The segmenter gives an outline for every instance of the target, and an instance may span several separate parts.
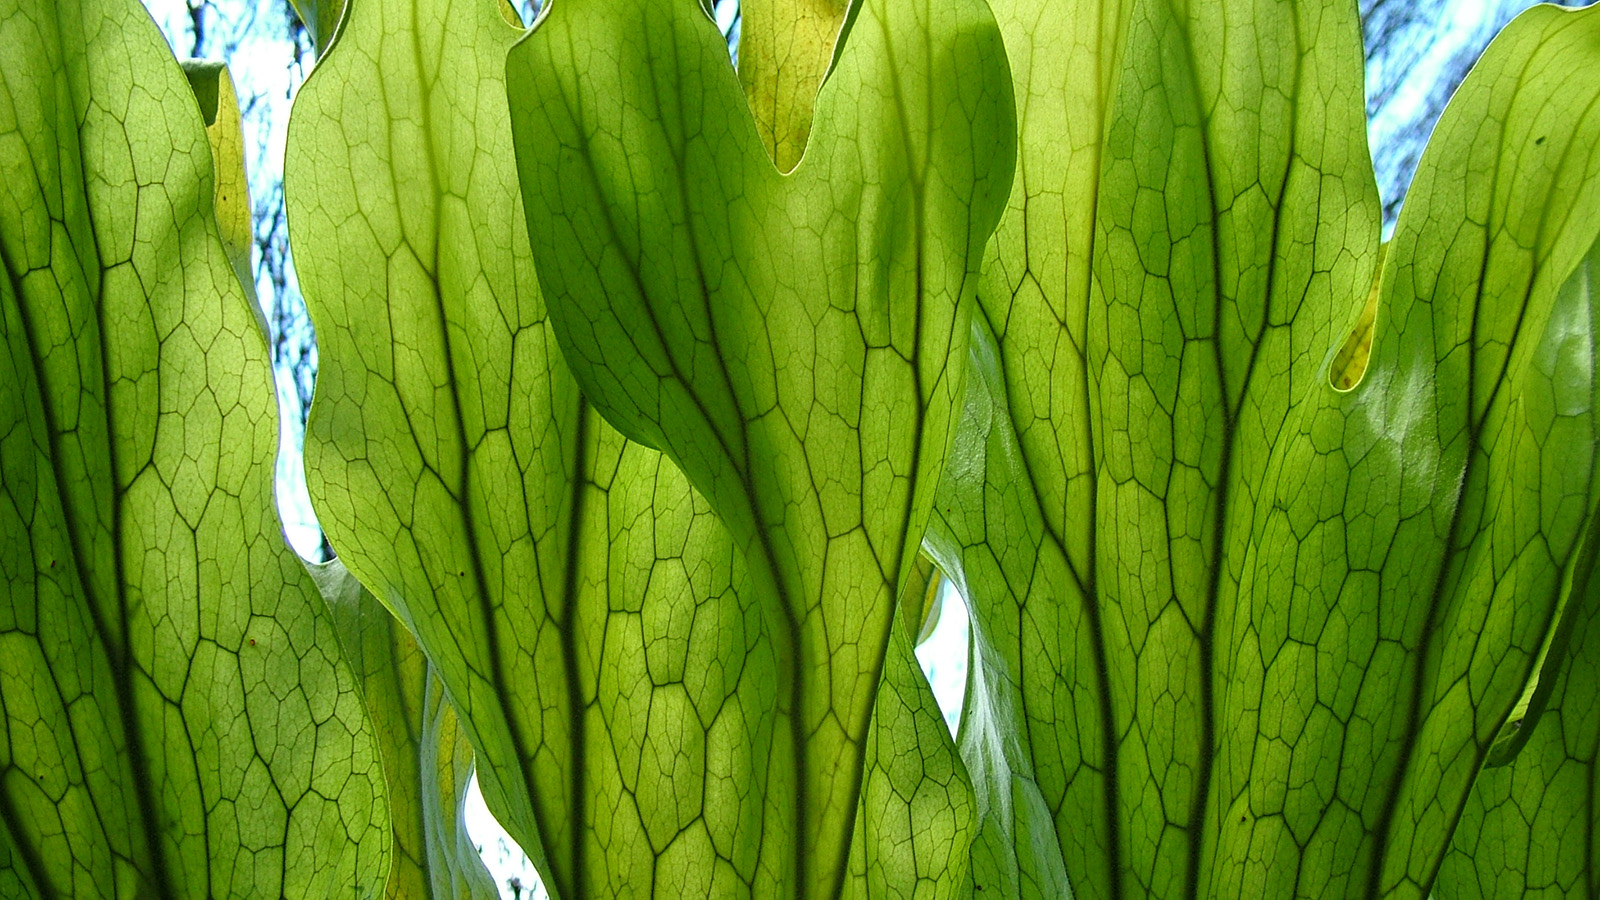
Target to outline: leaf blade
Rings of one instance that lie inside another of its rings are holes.
[[[189,86],[140,4],[108,1],[65,4],[11,3],[0,14],[7,63],[0,71],[0,166],[8,173],[0,199],[5,384],[0,395],[5,428],[3,538],[6,732],[3,758],[8,867],[21,863],[31,896],[236,897],[377,888],[387,864],[385,792],[370,725],[324,608],[282,534],[271,503],[277,418],[265,343],[221,243],[214,213],[212,154]]]
[[[896,597],[912,562],[947,440],[965,335],[963,307],[978,253],[1009,175],[1009,122],[999,46],[985,10],[954,2],[915,10],[864,4],[819,99],[804,163],[780,177],[762,148],[719,37],[702,16],[678,3],[638,3],[620,7],[573,2],[557,7],[512,53],[508,66],[524,195],[546,295],[573,372],[605,417],[631,438],[664,449],[708,498],[752,562],[757,591],[775,596],[795,764],[802,774],[793,857],[806,895],[832,896],[844,879],[863,748]]]
[[[1266,685],[1309,683],[1315,663],[1298,653],[1258,668],[1294,620],[1328,622],[1370,660],[1331,663],[1329,682],[1353,687],[1329,695],[1326,705],[1342,725],[1306,729],[1293,750],[1313,760],[1336,740],[1346,744],[1339,773],[1320,771],[1306,783],[1333,802],[1311,849],[1327,853],[1340,890],[1399,897],[1426,896],[1478,770],[1536,667],[1540,649],[1559,617],[1565,574],[1575,559],[1594,496],[1593,365],[1582,308],[1558,290],[1596,234],[1583,212],[1600,199],[1592,161],[1545,156],[1545,143],[1586,147],[1599,120],[1590,115],[1549,119],[1552,110],[1594,95],[1555,84],[1548,66],[1592,52],[1596,21],[1592,16],[1552,17],[1543,9],[1520,18],[1491,47],[1437,128],[1386,258],[1371,357],[1363,383],[1347,395],[1325,391],[1302,409],[1270,494],[1274,507],[1251,540],[1262,549],[1254,571],[1261,574],[1297,559],[1292,600],[1281,587],[1256,590],[1250,609],[1264,641],[1244,671],[1263,672]],[[1295,839],[1268,822],[1255,837],[1257,845],[1285,847]],[[1304,591],[1310,575],[1329,567],[1339,593]],[[1339,512],[1328,508],[1343,483],[1364,499]],[[1227,826],[1220,840],[1237,860],[1246,852]],[[1576,215],[1562,231],[1541,226],[1545,209],[1557,218]],[[1333,778],[1369,785],[1360,792],[1328,789]],[[1342,425],[1342,446],[1327,440]],[[1270,813],[1280,799],[1251,810]]]
[[[471,750],[457,726],[454,711],[443,698],[435,671],[417,644],[391,613],[337,560],[306,566],[330,609],[346,654],[362,683],[366,707],[373,720],[389,788],[389,810],[394,832],[394,859],[383,894],[389,900],[496,900],[499,891],[467,836],[463,805],[473,767]]]

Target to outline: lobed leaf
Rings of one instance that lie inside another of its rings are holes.
[[[1377,200],[1363,140],[1359,46],[1354,11],[1343,4],[1230,3],[1184,8],[1152,0],[1081,11],[1035,2],[996,5],[1017,75],[1021,163],[978,293],[1003,373],[973,419],[980,437],[958,440],[941,494],[935,540],[969,586],[977,650],[995,648],[996,665],[975,656],[974,677],[1017,687],[1022,745],[962,742],[972,771],[991,759],[1035,776],[1075,889],[1082,896],[1425,896],[1474,777],[1539,669],[1593,508],[1592,333],[1587,310],[1553,298],[1595,237],[1592,84],[1566,78],[1593,49],[1594,18],[1540,11],[1514,23],[1462,89],[1436,136],[1378,280]],[[1338,321],[1357,321],[1345,355],[1335,339]],[[979,778],[980,807],[1003,795]],[[1376,321],[1354,319],[1372,293]],[[994,704],[996,692],[977,690],[971,703]],[[1015,865],[1039,843],[1017,841]]]
[[[319,340],[319,380],[305,438],[308,487],[329,541],[352,573],[412,632],[433,662],[476,752],[485,799],[542,872],[551,873],[536,822],[534,758],[549,744],[562,754],[545,767],[545,791],[561,796],[574,697],[568,688],[562,625],[572,626],[563,598],[580,414],[577,395],[545,350],[544,317],[517,207],[497,58],[516,36],[490,4],[425,5],[408,2],[357,2],[348,9],[338,43],[323,57],[295,100],[287,148],[286,197],[297,269]],[[504,223],[480,232],[478,222]]]
[[[675,467],[656,452],[626,441],[587,407],[552,342],[514,181],[504,86],[492,61],[514,37],[490,6],[360,2],[296,102],[289,144],[290,206],[299,271],[320,339],[322,371],[307,442],[308,478],[321,519],[342,561],[417,634],[473,742],[486,801],[531,856],[555,896],[770,896],[788,884],[793,769],[776,734],[786,733],[768,621],[724,528]]]
[[[786,177],[768,159],[716,30],[695,8],[666,0],[608,3],[562,0],[509,56],[508,85],[529,227],[558,339],[588,397],[626,436],[665,451],[705,495],[749,559],[755,594],[774,599],[781,709],[789,721],[785,767],[800,773],[789,805],[798,823],[786,849],[802,896],[835,896],[845,876],[867,733],[900,588],[911,568],[949,436],[978,251],[996,216],[1011,167],[1009,97],[998,36],[985,7],[957,0],[861,6],[819,96],[804,160]]]
[[[891,632],[863,758],[863,772],[851,848],[849,876],[840,896],[928,900],[974,896],[973,872],[969,868],[969,852],[977,833],[975,801],[969,779],[930,686],[914,654],[913,643],[921,624],[920,617],[903,615]],[[919,557],[900,600],[901,611],[912,610],[936,592],[941,576],[930,558]]]

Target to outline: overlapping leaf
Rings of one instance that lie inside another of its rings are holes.
[[[1034,494],[1026,489],[1027,477],[1004,402],[1005,390],[995,339],[984,316],[974,319],[965,406],[928,534],[928,550],[957,583],[971,609],[969,674],[960,727],[961,754],[973,783],[980,824],[973,861],[975,883],[1006,897],[1061,897],[1070,891],[1053,807],[1047,803],[1034,769],[1033,730],[1049,741],[1049,721],[1036,726],[1026,714],[1019,671],[1039,682],[1049,676],[1034,673],[1035,666],[1058,666],[1057,657],[1021,657],[1023,633],[1030,625],[1012,596],[1060,596],[1064,588],[1045,579],[1064,577],[1064,568],[1051,558]],[[1025,580],[1005,594],[1006,576],[1020,572],[1041,582],[1030,590]],[[1087,817],[1066,824],[1080,841],[1096,821]]]
[[[322,61],[296,103],[289,147],[290,206],[299,269],[320,339],[322,370],[308,437],[308,477],[320,517],[343,561],[415,630],[472,735],[487,801],[531,855],[558,897],[775,894],[788,880],[793,770],[775,733],[785,733],[768,620],[719,521],[661,454],[626,442],[584,405],[555,349],[533,271],[512,165],[505,93],[496,59],[515,36],[488,6],[357,2],[338,46]]]
[[[366,707],[373,722],[389,788],[389,811],[394,830],[394,861],[383,896],[390,900],[496,900],[499,894],[462,821],[463,803],[473,769],[471,748],[459,728],[453,708],[444,701],[439,681],[418,645],[391,614],[348,571],[340,560],[309,567],[331,611],[348,659],[361,679]]]
[[[1384,265],[1370,362],[1362,381],[1348,394],[1318,388],[1291,421],[1269,467],[1234,628],[1220,632],[1237,653],[1220,671],[1232,686],[1218,720],[1256,728],[1253,748],[1227,729],[1221,735],[1217,889],[1261,879],[1266,891],[1281,889],[1287,878],[1249,860],[1298,851],[1298,883],[1322,882],[1327,893],[1426,897],[1474,779],[1515,710],[1568,601],[1567,593],[1600,492],[1595,476],[1597,416],[1592,294],[1563,289],[1600,234],[1600,76],[1583,66],[1600,51],[1600,15],[1543,8],[1524,14],[1496,40],[1447,110],[1422,162]],[[1287,777],[1282,790],[1265,789],[1274,770]],[[1310,638],[1331,649],[1313,654],[1299,648]]]
[[[291,6],[311,37],[316,54],[320,56],[326,52],[334,37],[349,0],[290,0]]]
[[[560,756],[545,768],[546,789],[558,797],[570,760],[566,736],[546,737],[546,710],[565,732],[573,720],[562,631],[574,473],[580,417],[576,392],[561,379],[543,345],[543,316],[516,205],[497,59],[515,36],[487,4],[447,6],[367,2],[350,8],[343,42],[320,61],[298,96],[291,119],[286,168],[286,193],[298,270],[319,339],[320,371],[306,444],[307,484],[328,538],[352,573],[397,614],[433,659],[478,753],[484,794],[510,831],[547,873],[533,807],[533,758],[546,744],[561,746]]]
[[[144,9],[132,0],[50,3],[0,2],[0,341],[0,568],[6,584],[0,600],[0,892],[9,897],[221,898],[376,894],[388,869],[388,824],[382,771],[355,677],[343,660],[331,617],[283,537],[270,502],[276,423],[266,345],[217,234],[211,149],[192,92]]]
[[[253,308],[259,309],[255,294],[251,262],[254,240],[252,212],[246,168],[241,116],[232,77],[225,63],[202,60],[185,60],[181,65],[199,104],[214,162],[213,211],[225,252]],[[268,330],[262,313],[259,323],[264,334]]]
[[[853,898],[892,898],[928,900],[974,896],[974,872],[970,865],[970,849],[977,835],[977,811],[969,777],[955,748],[937,702],[912,650],[921,615],[906,615],[892,627],[863,757],[862,784],[851,844],[849,879],[840,895]],[[920,611],[938,589],[939,571],[928,557],[921,556],[914,567],[900,602],[901,609]]]
[[[1007,664],[995,677],[1020,691],[1019,730],[1077,892],[1085,897],[1183,896],[1199,862],[1211,751],[1213,612],[1230,597],[1237,572],[1221,565],[1229,516],[1250,514],[1250,492],[1290,400],[1310,383],[1345,284],[1367,284],[1376,237],[1376,196],[1364,150],[1357,33],[1353,16],[1282,4],[1211,4],[1180,11],[1165,3],[1087,4],[997,3],[1016,74],[1020,133],[1018,177],[979,291],[1003,371],[986,455],[955,461],[943,509],[965,563],[975,625]],[[1357,77],[1343,85],[1325,73],[1343,69]],[[1337,232],[1339,239],[1314,243],[1320,228]]]
[[[1551,691],[1548,706],[1537,719],[1513,720],[1512,727],[1530,732],[1518,756],[1508,765],[1482,771],[1467,801],[1433,892],[1437,900],[1488,900],[1505,897],[1575,900],[1600,896],[1600,728],[1600,580],[1592,570],[1587,573],[1583,599],[1571,598],[1568,627],[1557,634],[1542,676]],[[1600,283],[1600,247],[1599,243],[1562,290],[1589,295],[1583,304],[1593,310]],[[1589,552],[1600,542],[1591,532]]]
[[[1017,74],[1021,141],[1018,179],[979,293],[1004,371],[985,438],[954,458],[940,502],[942,537],[964,568],[979,637],[987,633],[1020,697],[1021,746],[1055,822],[1062,858],[1080,896],[1413,896],[1426,893],[1473,778],[1528,682],[1566,598],[1562,586],[1594,501],[1593,367],[1588,316],[1556,291],[1596,237],[1595,82],[1571,77],[1595,51],[1593,14],[1530,13],[1497,43],[1446,115],[1384,266],[1370,366],[1349,394],[1329,385],[1336,323],[1356,321],[1377,262],[1377,201],[1362,136],[1360,57],[1354,10],[1341,3],[1085,4],[997,3]]]
[[[738,8],[741,18],[738,73],[760,138],[780,172],[790,172],[800,160],[807,143],[818,90],[829,64],[849,4],[843,0],[803,0],[794,3],[777,0],[743,0]]]
[[[977,251],[993,222],[1011,172],[1009,92],[998,35],[984,6],[960,1],[859,6],[820,95],[805,157],[791,175],[780,176],[763,147],[715,29],[693,7],[664,0],[606,3],[570,0],[555,5],[508,61],[519,165],[541,278],[566,355],[586,393],[624,434],[665,450],[705,494],[749,557],[758,592],[777,597],[782,704],[791,716],[799,827],[789,848],[804,896],[832,896],[844,876],[868,725],[893,618],[896,593],[914,558],[953,416]]]
[[[970,895],[977,883],[969,863],[976,811],[968,777],[945,727],[942,714],[910,648],[929,633],[939,617],[942,577],[930,557],[920,555],[899,597],[899,625],[891,632],[863,760],[862,785],[851,846],[850,871],[845,896],[933,898]],[[846,12],[844,4],[742,4],[738,72],[757,131],[778,169],[789,172],[799,160],[808,138],[817,93],[836,48],[836,38]]]

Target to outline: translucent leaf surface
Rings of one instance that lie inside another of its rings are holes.
[[[891,898],[927,900],[974,896],[969,852],[976,835],[976,810],[970,782],[935,698],[912,650],[918,619],[904,616],[892,628],[863,759],[862,785],[851,848],[850,877],[841,896],[853,898]],[[939,581],[938,571],[927,557],[922,557],[912,572],[901,601],[902,608],[914,608]]]
[[[290,4],[312,38],[316,54],[320,56],[326,52],[334,37],[348,0],[290,0]]]
[[[997,214],[1011,170],[1009,85],[997,31],[982,3],[863,3],[818,100],[804,162],[782,177],[763,148],[718,32],[693,6],[662,0],[603,3],[572,0],[556,4],[511,55],[507,67],[522,184],[540,275],[568,361],[596,406],[629,437],[665,449],[709,500],[749,559],[755,591],[774,600],[781,703],[791,717],[784,768],[800,774],[789,800],[798,825],[784,854],[798,867],[801,896],[833,896],[844,877],[867,732],[900,585],[912,566],[952,424],[977,253]]]
[[[759,135],[779,171],[790,172],[799,161],[806,145],[818,90],[829,65],[848,4],[843,0],[743,0],[739,8],[741,19],[738,72]]]
[[[394,830],[394,861],[383,896],[389,900],[498,900],[498,889],[467,834],[462,808],[473,769],[471,749],[457,725],[453,708],[445,701],[437,678],[419,646],[385,607],[360,585],[339,560],[309,567],[332,613],[348,659],[361,679],[366,707],[372,718],[387,777],[390,817]]]
[[[229,898],[374,895],[388,870],[388,823],[382,771],[355,677],[343,659],[331,617],[283,536],[272,507],[272,465],[278,436],[267,348],[217,233],[211,151],[194,94],[143,7],[132,0],[47,3],[0,2],[0,442],[0,715],[0,894],[9,897]]]
[[[1600,18],[1545,9],[1523,16],[1490,50],[1441,123],[1380,274],[1377,205],[1363,134],[1360,46],[1353,8],[1343,3],[1227,3],[1182,7],[1152,0],[1125,4],[996,3],[1016,72],[1021,142],[1018,177],[978,293],[1004,376],[982,439],[959,439],[939,502],[943,535],[970,591],[976,654],[989,642],[1018,692],[1022,748],[1032,768],[1074,888],[1081,897],[1426,896],[1472,781],[1539,667],[1593,506],[1595,440],[1591,312],[1558,290],[1593,243],[1600,221],[1595,78],[1588,77]],[[1371,354],[1359,383],[1348,370],[1368,340]],[[1375,321],[1359,317],[1376,283]],[[1335,355],[1354,330],[1357,344],[1342,362]]]
[[[1004,402],[1004,385],[994,336],[981,316],[974,318],[965,403],[945,479],[941,483],[927,537],[927,548],[967,598],[971,613],[969,682],[961,718],[959,749],[973,783],[981,828],[973,852],[974,884],[1003,897],[1056,898],[1070,893],[1054,816],[1040,789],[1033,761],[1031,729],[1020,688],[1019,665],[1026,618],[1007,601],[1013,594],[999,592],[1009,573],[1049,578],[1049,552],[1034,495],[1022,487],[1027,478]],[[1009,590],[1025,597],[1029,590],[1025,581]],[[989,534],[1006,537],[1005,542],[986,543]],[[1087,822],[1075,822],[1072,828],[1086,831]]]
[[[535,277],[515,177],[499,56],[514,37],[493,5],[354,4],[343,37],[306,84],[293,115],[289,147],[290,207],[301,279],[320,336],[322,371],[308,439],[308,477],[321,520],[345,564],[416,631],[473,740],[486,801],[535,861],[553,894],[564,897],[774,895],[789,885],[792,818],[793,767],[779,734],[788,735],[768,617],[724,528],[676,468],[655,451],[627,442],[585,406],[554,345]]]
[[[225,63],[200,60],[186,60],[181,65],[199,104],[212,152],[214,173],[213,210],[226,254],[246,294],[255,306],[255,293],[251,262],[254,240],[251,203],[246,167],[240,111],[232,78]],[[263,318],[261,324],[264,334],[267,328]]]
[[[1504,897],[1576,900],[1600,896],[1600,580],[1591,569],[1582,601],[1572,597],[1569,627],[1560,634],[1541,675],[1550,685],[1550,698],[1539,718],[1513,718],[1510,727],[1527,732],[1526,743],[1508,766],[1483,770],[1467,802],[1435,887],[1437,900],[1487,900]],[[1563,290],[1585,294],[1592,310],[1600,287],[1600,249],[1598,245]]]

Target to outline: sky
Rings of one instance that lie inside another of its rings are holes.
[[[277,480],[279,506],[288,539],[302,556],[321,560],[326,552],[307,497],[301,459],[304,407],[310,396],[316,361],[314,340],[289,260],[281,202],[284,137],[292,95],[315,62],[308,38],[288,14],[284,0],[144,0],[179,57],[195,55],[228,60],[241,100],[246,145],[256,148],[247,161],[256,215],[256,284],[271,326],[282,429]],[[1427,136],[1446,99],[1492,36],[1517,13],[1531,4],[1526,0],[1445,0],[1420,4],[1406,0],[1361,0],[1367,55],[1369,137],[1384,205],[1387,238]],[[953,735],[957,728],[967,673],[967,611],[961,597],[946,584],[942,614],[933,635],[915,650]],[[474,782],[465,810],[466,823],[506,900],[545,896],[526,857],[488,812]],[[715,18],[736,53],[738,26],[736,0],[720,0]],[[526,19],[531,19],[532,0],[519,0]],[[191,5],[205,8],[195,17]]]

